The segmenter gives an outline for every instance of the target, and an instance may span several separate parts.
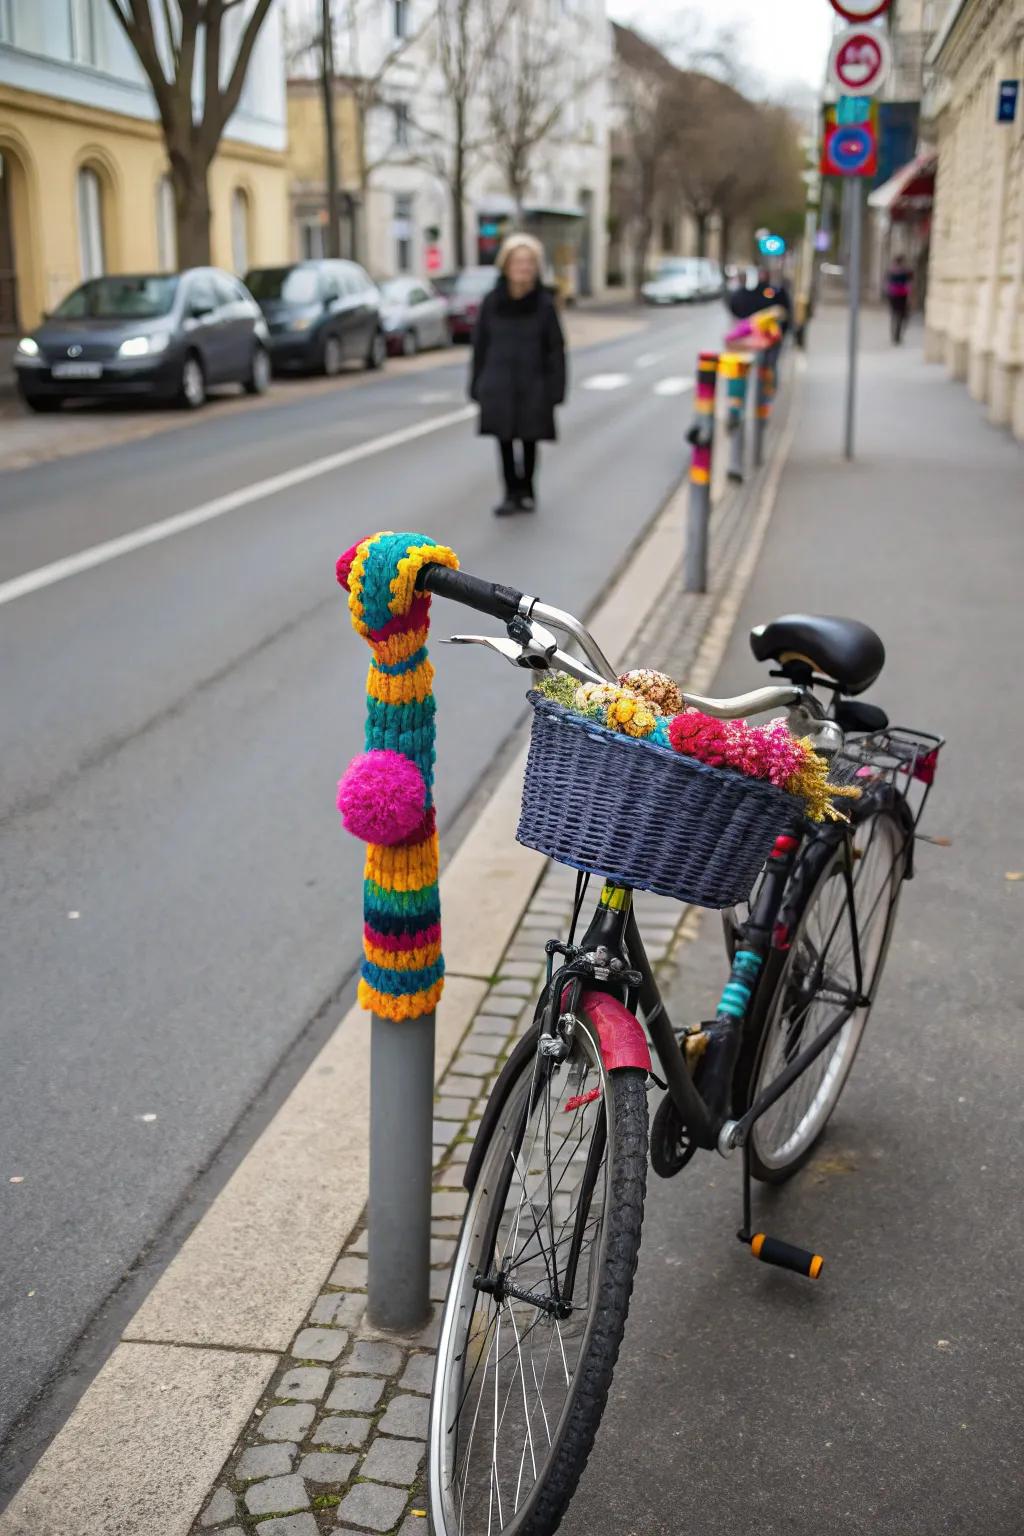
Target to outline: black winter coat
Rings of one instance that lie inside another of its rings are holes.
[[[480,405],[479,433],[504,440],[543,441],[556,439],[554,408],[566,399],[566,368],[564,340],[551,292],[539,286],[520,299],[512,299],[503,278],[483,301],[474,336],[470,397]]]

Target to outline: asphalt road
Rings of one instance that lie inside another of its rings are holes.
[[[576,353],[560,445],[542,451],[539,513],[497,522],[495,449],[463,421],[254,500],[244,494],[231,512],[0,606],[6,696],[0,722],[0,864],[3,870],[4,1003],[0,1031],[0,1156],[4,1209],[0,1273],[0,1443],[20,1415],[47,1425],[47,1384],[59,1391],[69,1350],[129,1272],[155,1279],[160,1232],[188,1224],[190,1191],[227,1142],[217,1167],[225,1178],[252,1135],[231,1133],[258,1095],[271,1109],[289,1085],[289,1064],[311,1030],[326,1029],[342,1009],[359,945],[362,848],[342,834],[332,802],[336,776],[362,742],[366,648],[352,635],[332,571],[339,552],[378,526],[424,530],[455,547],[467,569],[523,587],[582,614],[588,609],[680,475],[690,396],[665,380],[692,379],[698,347],[721,339],[722,312],[709,309],[656,318],[641,333]],[[0,583],[326,457],[452,413],[463,403],[461,371],[440,367],[220,418],[215,409],[189,428],[0,477]],[[522,693],[513,676],[482,653],[440,653],[438,805],[442,827],[451,823],[515,721]],[[437,608],[434,634],[482,625]]]
[[[924,829],[953,840],[950,848],[916,845],[917,876],[905,889],[884,979],[854,1070],[822,1145],[810,1164],[782,1190],[755,1190],[755,1227],[826,1255],[824,1275],[816,1285],[755,1263],[734,1237],[741,1221],[739,1163],[703,1153],[670,1183],[651,1175],[636,1291],[606,1416],[562,1533],[583,1536],[597,1529],[621,1536],[1017,1536],[1021,1533],[1024,1341],[1020,1310],[1022,1153],[1021,1082],[1024,1075],[1021,939],[1024,856],[1020,690],[1023,455],[1008,435],[989,426],[964,389],[923,365],[914,343],[893,355],[880,316],[866,317],[859,462],[848,468],[837,459],[842,397],[842,332],[828,314],[814,323],[803,419],[768,538],[713,691],[741,692],[762,673],[748,653],[748,628],[788,610],[853,614],[876,626],[888,647],[887,667],[867,696],[900,722],[948,735]],[[678,1022],[709,1018],[726,975],[718,923],[709,912],[675,983],[671,1013]]]

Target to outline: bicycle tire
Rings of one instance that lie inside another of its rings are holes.
[[[646,1073],[632,1068],[607,1073],[600,1061],[597,1032],[582,1011],[563,1087],[572,1086],[580,1051],[601,1093],[584,1108],[595,1120],[604,1113],[607,1141],[598,1173],[603,1199],[599,1240],[593,1243],[586,1263],[587,1311],[571,1376],[562,1333],[558,1328],[559,1352],[567,1381],[561,1410],[550,1426],[542,1397],[547,1379],[546,1364],[538,1379],[536,1362],[543,1349],[543,1316],[537,1308],[529,1359],[548,1441],[540,1463],[528,1429],[532,1484],[524,1498],[497,1499],[501,1520],[494,1520],[491,1468],[487,1466],[489,1509],[481,1517],[482,1489],[473,1488],[475,1503],[468,1513],[470,1470],[458,1485],[460,1438],[466,1426],[455,1421],[475,1407],[463,1468],[468,1469],[482,1404],[490,1397],[488,1339],[494,1328],[494,1405],[498,1405],[501,1324],[474,1328],[479,1291],[467,1312],[481,1236],[498,1199],[504,1207],[514,1189],[511,1152],[519,1137],[522,1195],[528,1194],[537,1135],[523,1161],[532,1115],[537,1112],[538,1052],[521,1052],[513,1082],[506,1080],[501,1108],[491,1121],[489,1140],[472,1187],[453,1263],[439,1339],[428,1438],[428,1487],[434,1536],[551,1536],[562,1519],[588,1459],[604,1409],[625,1326],[639,1250],[646,1185],[648,1133]],[[511,1298],[507,1305],[514,1331],[526,1424],[531,1422],[522,1334]],[[503,1413],[490,1416],[502,1428],[517,1373],[513,1367]],[[495,1481],[501,1487],[496,1430],[492,1427]],[[537,1232],[548,1216],[528,1201]],[[488,1296],[482,1299],[499,1315],[506,1304]],[[584,1231],[589,1224],[596,1188],[587,1203]],[[552,1324],[546,1359],[550,1359],[557,1324]],[[523,1442],[519,1476],[526,1466],[527,1444]],[[466,1361],[475,1360],[466,1383]],[[483,1371],[471,1397],[482,1360]],[[579,1096],[561,1094],[567,1103]],[[505,1249],[515,1248],[515,1233]]]
[[[798,993],[798,968],[813,942],[809,929],[824,901],[839,894],[836,882],[842,882],[841,909],[849,909],[843,876],[848,845],[845,839],[840,844],[812,844],[794,872],[795,890],[785,903],[793,915],[792,936],[788,950],[771,949],[749,1018],[734,1080],[734,1115],[742,1117],[784,1066],[787,1049],[793,1056],[805,1040],[806,1022],[826,988],[813,990],[800,1018],[792,999]],[[797,1173],[812,1156],[839,1101],[860,1046],[870,1012],[870,1005],[855,1012],[833,1041],[775,1104],[750,1128],[749,1145],[751,1174],[761,1182],[780,1185]],[[881,858],[890,856],[889,869],[873,899],[878,903],[876,925],[864,931],[873,948],[865,954],[864,993],[874,1003],[894,929],[901,889],[908,865],[910,843],[906,821],[896,797],[870,797],[854,817],[854,844],[863,854],[855,868],[855,882],[871,858],[876,838],[883,837],[888,845]],[[804,1113],[783,1140],[780,1128],[811,1090]],[[799,1031],[793,1044],[794,1022]],[[789,1007],[790,1022],[782,1011]]]

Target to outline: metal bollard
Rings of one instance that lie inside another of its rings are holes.
[[[711,475],[716,382],[720,356],[713,352],[701,352],[698,361],[694,420],[687,434],[687,440],[692,447],[685,561],[685,591],[700,592],[706,591],[709,525],[711,508]]]
[[[729,453],[727,471],[727,477],[730,482],[741,484],[745,477],[746,443],[745,427],[747,390],[751,361],[747,355],[738,353],[722,354],[720,361],[720,370],[727,383]]]
[[[430,1263],[435,1017],[433,1013],[413,1020],[393,1021],[373,1014],[371,1025],[370,1131],[370,1167],[368,1213],[368,1318],[375,1327],[407,1333],[425,1325],[430,1313],[429,1283]]]

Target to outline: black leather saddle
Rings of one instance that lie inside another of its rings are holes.
[[[790,614],[753,629],[749,637],[753,653],[758,661],[774,660],[788,672],[807,668],[834,681],[842,693],[859,695],[877,679],[885,662],[885,650],[880,637],[865,623],[843,617]]]

